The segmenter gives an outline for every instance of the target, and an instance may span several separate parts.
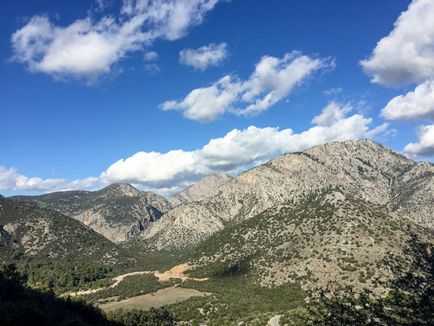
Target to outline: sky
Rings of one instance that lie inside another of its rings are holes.
[[[285,153],[298,151],[327,142],[369,138],[413,159],[433,161],[434,155],[434,0],[355,0],[351,1],[281,0],[93,0],[59,1],[7,0],[0,3],[0,191],[4,195],[33,194],[72,189],[98,189],[111,183],[132,183],[140,188],[169,196],[208,174],[223,171],[233,175]]]

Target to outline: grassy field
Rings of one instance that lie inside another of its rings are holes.
[[[116,302],[112,302],[100,305],[99,307],[106,312],[111,311],[118,309],[143,309],[158,308],[170,304],[175,304],[186,300],[193,297],[201,297],[209,295],[209,293],[199,291],[194,289],[175,287],[168,287],[160,290],[156,292],[134,297],[124,300]]]

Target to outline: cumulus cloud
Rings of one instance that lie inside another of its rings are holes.
[[[95,187],[98,183],[99,178],[91,177],[84,179],[71,180],[63,179],[44,179],[37,177],[28,177],[19,173],[15,168],[7,168],[3,166],[0,166],[0,190],[17,191],[32,191],[43,192],[56,191],[80,189],[89,189]]]
[[[244,81],[233,75],[227,75],[215,82],[211,86],[194,89],[183,99],[178,101],[174,100],[167,101],[160,106],[164,110],[182,110],[186,118],[203,122],[209,122],[229,111],[239,115],[256,114],[266,110],[289,95],[292,89],[301,83],[314,72],[324,68],[333,66],[333,62],[327,59],[312,58],[297,52],[286,53],[281,59],[271,56],[263,56],[256,66],[254,71],[248,79]]]
[[[392,86],[423,81],[434,76],[434,2],[431,0],[414,0],[409,6],[407,11],[402,13],[394,24],[394,28],[389,35],[379,41],[369,58],[360,62],[363,67],[365,72],[372,77],[371,81],[377,83]]]
[[[410,143],[404,147],[404,151],[407,155],[414,158],[425,157],[434,157],[434,125],[425,125],[427,126],[422,126],[418,128],[418,132],[419,136],[418,142],[414,143]]]
[[[389,35],[380,40],[377,44],[369,58],[360,62],[365,72],[372,77],[371,81],[388,86],[397,86],[412,83],[419,84],[414,90],[395,97],[389,101],[382,111],[381,116],[390,120],[417,120],[426,119],[432,121],[434,117],[434,2],[430,0],[413,0],[406,11],[402,12],[394,24],[394,28]],[[419,131],[419,140],[415,143],[410,143],[404,148],[404,152],[411,157],[417,157],[433,155],[434,134],[432,126],[420,126]]]
[[[241,85],[237,82],[235,82],[232,76],[227,75],[208,87],[194,89],[181,101],[174,101],[176,100],[167,101],[160,106],[164,110],[184,110],[184,116],[190,119],[202,122],[211,122],[224,113],[237,99]]]
[[[73,189],[86,189],[109,184],[128,182],[165,195],[171,195],[177,192],[206,175],[216,172],[226,172],[232,174],[237,174],[251,167],[262,163],[284,153],[302,151],[312,146],[334,141],[341,141],[352,139],[372,138],[387,132],[387,124],[373,126],[373,120],[357,113],[349,115],[353,108],[349,105],[341,105],[332,102],[323,109],[321,113],[312,120],[312,127],[297,134],[291,129],[281,129],[272,127],[260,128],[252,126],[242,130],[234,129],[222,137],[212,139],[202,147],[192,151],[174,150],[165,153],[155,152],[139,152],[129,157],[121,159],[111,165],[96,178],[89,178],[81,180],[70,181],[62,179],[49,179],[31,178],[18,174],[15,169],[0,168],[0,190],[18,190],[47,191]]]
[[[347,113],[349,113],[353,108],[348,104],[344,105],[340,105],[335,102],[332,102],[328,105],[327,105],[319,115],[313,118],[312,122],[319,126],[330,126],[344,119]]]
[[[155,189],[172,189],[171,191],[179,190],[183,187],[208,174],[221,171],[236,174],[255,165],[262,163],[274,157],[287,152],[301,151],[312,146],[333,141],[340,141],[351,139],[372,138],[385,132],[388,124],[372,127],[372,120],[359,114],[347,115],[352,109],[350,105],[341,106],[335,103],[330,103],[320,114],[312,120],[313,126],[307,130],[296,134],[292,129],[262,128],[251,126],[243,130],[234,129],[221,138],[212,139],[201,148],[193,151],[176,150],[165,153],[151,152],[139,152],[128,158],[119,160],[101,174],[101,178],[105,183],[120,182],[128,182],[137,183]]]
[[[228,56],[227,44],[223,43],[217,44],[213,43],[206,46],[203,46],[197,49],[191,49],[191,48],[180,50],[179,57],[180,63],[185,65],[190,66],[198,70],[204,70],[211,66],[216,66],[223,62]]]
[[[382,116],[387,119],[392,120],[428,119],[433,120],[434,118],[434,80],[429,80],[419,85],[413,90],[404,95],[397,96],[390,100],[382,111]]]
[[[105,16],[96,21],[89,16],[75,21],[67,26],[57,26],[46,16],[33,16],[28,23],[13,34],[11,39],[14,59],[27,65],[30,71],[46,73],[58,77],[68,76],[92,78],[110,71],[113,65],[132,51],[142,51],[144,47],[151,45],[153,41],[159,38],[169,40],[175,40],[184,36],[192,26],[200,24],[208,11],[212,10],[219,0],[124,0],[120,13],[117,17]]]

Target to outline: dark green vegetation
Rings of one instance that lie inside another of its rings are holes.
[[[182,286],[213,293],[211,297],[193,298],[183,303],[168,307],[179,320],[195,320],[205,322],[209,325],[236,325],[243,320],[246,324],[252,321],[261,322],[257,325],[264,325],[269,318],[275,314],[279,314],[297,307],[303,303],[304,293],[298,285],[285,284],[281,286],[269,287],[260,286],[250,274],[249,261],[240,261],[233,264],[217,264],[195,271],[195,275],[206,276],[210,276],[209,282],[202,282],[186,281]]]
[[[57,298],[49,292],[44,292],[32,289],[24,285],[24,280],[18,275],[13,267],[9,267],[0,272],[0,324],[5,326],[8,325],[42,325],[46,326],[53,325],[114,325],[107,320],[99,310],[82,302],[77,302],[67,299],[65,300]]]
[[[169,251],[151,251],[141,240],[133,239],[119,245],[123,250],[136,259],[136,266],[127,266],[126,271],[136,271],[140,269],[142,270],[165,271],[176,265],[183,263],[190,257],[190,252],[185,250],[183,251],[177,251],[173,250]]]
[[[90,302],[94,302],[100,299],[109,298],[116,298],[117,300],[121,300],[127,298],[141,295],[149,293],[155,292],[160,289],[172,286],[178,283],[177,281],[160,282],[154,275],[150,274],[143,275],[139,275],[129,276],[124,279],[119,285],[113,288],[109,288],[95,293],[84,296],[85,300]]]
[[[45,263],[21,264],[17,266],[19,273],[27,279],[27,282],[31,287],[51,290],[58,294],[70,291],[74,291],[86,288],[96,288],[111,285],[109,278],[113,273],[113,267],[111,266],[88,262],[79,263],[61,262],[52,262],[48,261]]]
[[[13,265],[9,265],[0,271],[0,325],[5,326],[25,325],[46,326],[105,326],[170,326],[174,325],[174,320],[170,314],[165,310],[138,311],[128,312],[119,311],[111,314],[107,317],[100,310],[81,301],[75,301],[68,298],[66,299],[57,298],[51,292],[32,289],[25,285],[25,280],[17,272]]]
[[[111,321],[115,322],[119,325],[126,326],[174,326],[176,325],[175,321],[173,317],[167,310],[163,309],[155,309],[151,308],[150,311],[138,310],[130,310],[126,311],[120,310],[113,312],[108,313],[108,317]]]

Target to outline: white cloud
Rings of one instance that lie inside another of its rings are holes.
[[[43,192],[67,190],[80,189],[89,189],[95,187],[98,183],[98,178],[92,177],[84,179],[71,180],[61,179],[44,179],[37,177],[28,177],[19,173],[15,168],[6,168],[0,165],[0,190],[17,191],[22,191],[20,190]]]
[[[217,66],[226,59],[228,55],[227,44],[223,43],[217,44],[213,43],[206,46],[203,46],[197,49],[184,49],[180,51],[179,55],[181,64],[187,65],[199,70],[204,70],[211,66]]]
[[[157,52],[153,51],[147,51],[149,52],[145,52],[143,57],[145,61],[153,61],[157,60],[159,56]]]
[[[233,77],[227,75],[208,87],[195,89],[188,94],[182,101],[167,101],[161,105],[163,110],[184,110],[184,116],[190,119],[202,122],[211,122],[224,113],[238,97],[239,91],[241,85],[237,82],[234,81]]]
[[[404,151],[407,155],[414,158],[425,157],[434,157],[434,125],[425,125],[427,126],[422,126],[418,128],[419,139],[417,143],[410,143],[404,147]]]
[[[132,51],[142,51],[144,47],[148,46],[156,39],[176,40],[184,36],[191,27],[202,23],[205,15],[208,11],[212,10],[219,0],[124,0],[121,12],[118,17],[106,16],[96,21],[89,17],[77,20],[68,26],[57,26],[45,16],[33,16],[28,23],[12,35],[12,43],[14,59],[27,65],[30,70],[36,72],[42,72],[59,77],[67,76],[92,78],[110,71],[113,65]]]
[[[241,115],[255,114],[264,111],[289,95],[292,89],[303,81],[314,72],[324,68],[333,66],[333,61],[315,58],[303,55],[298,52],[286,53],[282,58],[267,56],[262,57],[249,79],[244,81],[240,80],[235,76],[227,75],[208,87],[194,89],[182,100],[178,101],[174,100],[167,101],[160,106],[164,110],[183,110],[186,118],[203,122],[210,122],[228,111]]]
[[[334,124],[339,121],[343,120],[347,113],[348,113],[353,109],[349,104],[342,106],[334,102],[332,102],[324,108],[320,115],[316,116],[312,121],[314,123],[319,126],[330,126]]]
[[[432,121],[434,117],[434,2],[430,0],[413,0],[406,11],[401,14],[394,24],[394,28],[389,35],[379,41],[369,58],[360,62],[366,73],[373,77],[370,81],[388,86],[395,86],[413,83],[420,83],[414,90],[391,99],[383,109],[381,114],[385,119],[394,120],[428,119]],[[427,156],[434,155],[434,126],[429,125],[419,127],[419,139],[417,143],[410,143],[404,148],[404,152],[411,157]]]
[[[121,159],[110,166],[106,171],[101,174],[101,179],[108,183],[119,182],[127,182],[145,184],[151,187],[165,187],[169,186],[171,181],[177,179],[181,181],[185,175],[190,175],[196,173],[201,173],[198,164],[198,151],[188,152],[181,150],[174,150],[166,153],[152,152],[139,152],[126,159]]]
[[[407,11],[403,12],[394,24],[394,28],[389,35],[380,40],[371,54],[370,58],[361,61],[364,71],[372,77],[371,81],[377,83],[392,86],[420,82],[428,78],[434,77],[434,1],[430,0],[414,0],[409,6]]]
[[[388,102],[384,109],[382,111],[382,116],[387,119],[392,120],[426,119],[434,120],[434,79],[423,83],[417,86],[414,91],[411,91],[404,95],[397,96]]]
[[[341,106],[335,103],[331,103],[322,110],[321,114],[313,118],[312,127],[300,133],[296,133],[291,129],[281,129],[272,127],[262,128],[251,126],[243,130],[233,129],[222,137],[213,139],[201,148],[192,151],[174,150],[165,153],[153,152],[139,152],[129,157],[119,160],[111,165],[96,178],[89,178],[81,180],[70,181],[62,179],[49,179],[31,178],[18,174],[15,169],[0,168],[0,190],[16,190],[49,191],[71,189],[86,189],[113,183],[128,182],[165,195],[170,195],[208,174],[223,171],[232,174],[236,174],[284,153],[302,151],[312,146],[334,141],[341,141],[352,139],[373,138],[386,132],[387,124],[372,127],[372,119],[359,114],[348,115],[352,109],[350,105]]]

